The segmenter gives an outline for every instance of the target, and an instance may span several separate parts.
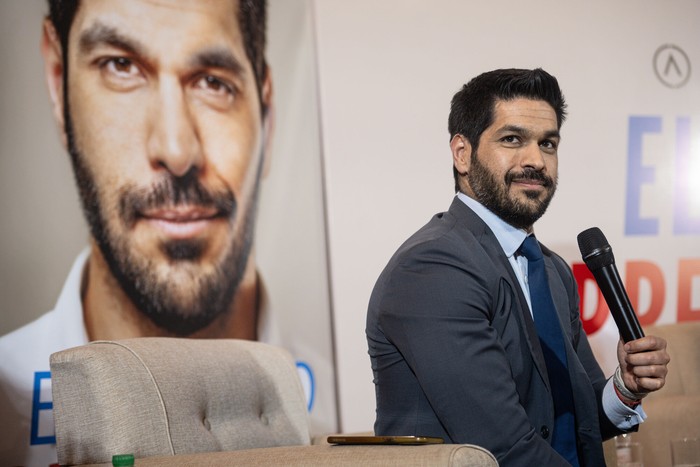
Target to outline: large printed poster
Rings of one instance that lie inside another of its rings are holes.
[[[227,8],[229,2],[157,4],[137,1],[91,3],[75,16],[81,36],[78,57],[89,53],[100,70],[95,75],[79,61],[72,67],[73,97],[89,88],[91,75],[99,78],[91,96],[71,101],[71,118],[79,149],[98,188],[94,197],[108,205],[107,187],[130,178],[147,192],[158,185],[144,178],[152,173],[142,159],[156,146],[159,162],[177,181],[154,188],[151,197],[130,196],[135,215],[171,210],[170,216],[200,216],[210,210],[229,216],[233,231],[249,205],[248,221],[255,225],[248,258],[238,292],[255,282],[254,293],[247,294],[257,324],[254,333],[261,340],[285,347],[294,356],[307,399],[312,435],[336,431],[337,424],[321,173],[320,136],[311,8],[306,0],[268,2],[266,59],[271,71],[271,85],[260,79],[248,49],[255,27],[238,28],[246,19],[229,7],[206,26],[198,15],[211,6]],[[49,10],[44,0],[1,2],[2,60],[13,65],[2,69],[2,105],[0,148],[1,231],[0,294],[3,299],[0,340],[0,464],[46,466],[56,461],[48,354],[66,346],[83,344],[95,334],[82,321],[89,309],[80,306],[90,289],[87,270],[91,233],[84,218],[69,155],[61,145],[61,133],[45,81],[42,59],[42,18]],[[198,336],[204,332],[160,320],[150,332]],[[198,242],[182,242],[168,253],[171,260],[197,256]],[[144,128],[164,137],[145,148],[133,143]],[[221,187],[229,187],[237,211],[227,211],[232,202],[216,202]],[[250,170],[239,172],[246,143],[250,148]],[[198,150],[197,173],[184,160]],[[154,106],[150,83],[158,83],[158,104]],[[259,175],[257,210],[250,200]],[[221,37],[232,37],[232,49],[221,48]],[[254,117],[240,124],[246,105]],[[93,16],[109,7],[118,15]],[[140,95],[131,108],[127,98],[137,91]],[[106,223],[118,231],[119,223],[108,217]],[[219,49],[209,47],[217,33]],[[156,118],[139,117],[154,109]],[[98,165],[109,156],[111,168]],[[214,181],[204,174],[219,170]],[[176,152],[187,144],[189,153]],[[224,283],[236,272],[226,272]],[[168,78],[177,75],[177,87]]]

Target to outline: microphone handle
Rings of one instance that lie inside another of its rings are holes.
[[[624,343],[644,337],[644,333],[634,311],[616,268],[615,263],[602,267],[592,272],[614,319]]]

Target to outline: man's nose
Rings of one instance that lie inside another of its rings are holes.
[[[544,156],[542,152],[542,148],[537,143],[532,143],[525,146],[521,151],[521,157],[520,164],[522,168],[530,167],[536,170],[542,170],[545,166],[545,161]]]
[[[151,165],[156,170],[164,168],[177,177],[183,176],[192,170],[201,168],[204,160],[198,127],[187,101],[187,97],[184,90],[177,79],[162,79],[159,83],[159,87],[150,112],[151,124],[151,130],[148,141],[148,152]]]

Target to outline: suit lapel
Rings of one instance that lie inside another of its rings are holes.
[[[483,220],[459,199],[455,197],[448,211],[465,226],[471,232],[490,254],[505,272],[511,287],[517,294],[517,310],[512,310],[525,332],[526,341],[537,370],[545,387],[550,390],[549,381],[544,358],[531,314],[525,297],[509,261],[493,233]]]

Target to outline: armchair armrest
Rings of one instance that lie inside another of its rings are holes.
[[[452,466],[497,467],[498,463],[492,454],[481,447],[470,445],[445,444],[441,445],[406,446],[344,446],[322,445],[278,447],[219,452],[150,457],[137,459],[136,465],[140,467],[162,467],[174,465],[205,465],[209,467],[221,467],[233,465],[262,466],[278,465],[293,466],[354,466],[358,465],[369,466]],[[107,464],[93,464],[94,467],[111,467]]]

